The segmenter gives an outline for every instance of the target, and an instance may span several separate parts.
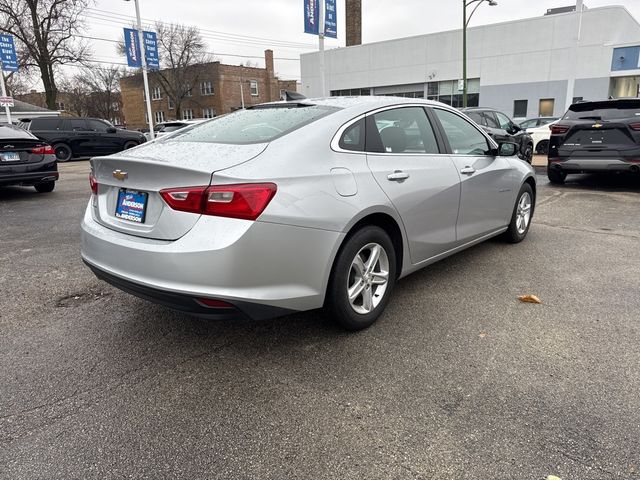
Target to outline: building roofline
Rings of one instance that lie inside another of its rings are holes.
[[[463,31],[460,28],[433,32],[372,42],[349,46],[333,48],[326,51],[330,52],[334,50],[354,49],[393,42],[403,41],[412,39],[429,37],[434,35],[438,35]],[[544,20],[573,15],[578,13],[574,11],[549,15],[544,15],[517,19],[468,27],[467,31],[477,30],[489,27],[496,27],[534,20]],[[600,7],[590,8],[583,10],[583,14],[588,14],[605,10],[622,10],[627,16],[631,18],[640,30],[640,20],[636,19],[624,5],[607,5]],[[300,54],[300,56],[315,55],[319,53],[319,50]]]

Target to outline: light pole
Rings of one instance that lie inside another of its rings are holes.
[[[479,6],[484,2],[488,2],[489,6],[497,6],[498,4],[496,0],[463,0],[463,107],[467,108],[467,27],[473,15]],[[474,4],[476,4],[467,18],[467,8]]]
[[[140,48],[140,53],[143,77],[147,113],[150,139],[154,141],[155,135],[152,114],[150,95],[147,70],[147,65],[145,51],[145,47],[143,41],[143,36],[140,12],[138,0],[134,0],[136,12],[137,27],[138,35],[138,41]],[[124,0],[128,2],[132,0]]]

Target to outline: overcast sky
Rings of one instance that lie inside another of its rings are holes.
[[[142,18],[151,21],[175,22],[198,26],[204,35],[210,50],[224,63],[236,64],[250,60],[263,67],[263,49],[273,48],[276,59],[276,72],[282,78],[300,79],[299,53],[317,50],[317,37],[303,33],[303,0],[139,0]],[[462,20],[462,0],[362,0],[363,8],[363,43],[460,28]],[[89,36],[115,40],[122,36],[122,27],[131,21],[126,17],[135,15],[134,2],[121,0],[97,0],[96,5],[86,11]],[[574,0],[498,0],[499,6],[481,5],[472,20],[472,26],[531,17],[541,16],[550,8],[575,4]],[[113,43],[90,40],[97,60],[103,61],[124,62],[117,54]],[[610,5],[623,5],[640,21],[640,0],[585,0],[585,5],[592,8]],[[344,0],[338,0],[338,40],[327,39],[326,48],[344,47]],[[229,54],[255,56],[259,58],[234,57]]]

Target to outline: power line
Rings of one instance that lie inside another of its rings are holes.
[[[218,52],[204,52],[210,55],[229,56],[234,57],[245,58],[264,59],[264,56],[250,55],[245,55],[228,53]],[[117,40],[97,37],[91,36],[80,35],[76,35],[76,37],[80,38],[106,42],[118,44],[120,42]],[[300,61],[300,58],[274,57],[274,60],[295,61]]]

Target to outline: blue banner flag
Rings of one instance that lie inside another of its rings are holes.
[[[132,29],[128,28],[124,28],[124,32],[125,46],[128,66],[140,68],[142,64],[141,59],[137,30]]]
[[[324,33],[325,37],[337,38],[337,25],[336,4],[336,0],[325,0],[325,18]]]
[[[155,32],[151,32],[143,31],[143,37],[145,54],[145,58],[147,65],[148,69],[155,70],[159,70],[159,60],[157,44],[157,37]]]
[[[18,71],[18,64],[14,41],[11,35],[2,34],[0,37],[0,55],[2,66],[2,70],[7,71]]]
[[[319,1],[323,0],[304,0],[304,14],[305,18],[304,25],[304,32],[307,33],[317,35],[319,34]]]

